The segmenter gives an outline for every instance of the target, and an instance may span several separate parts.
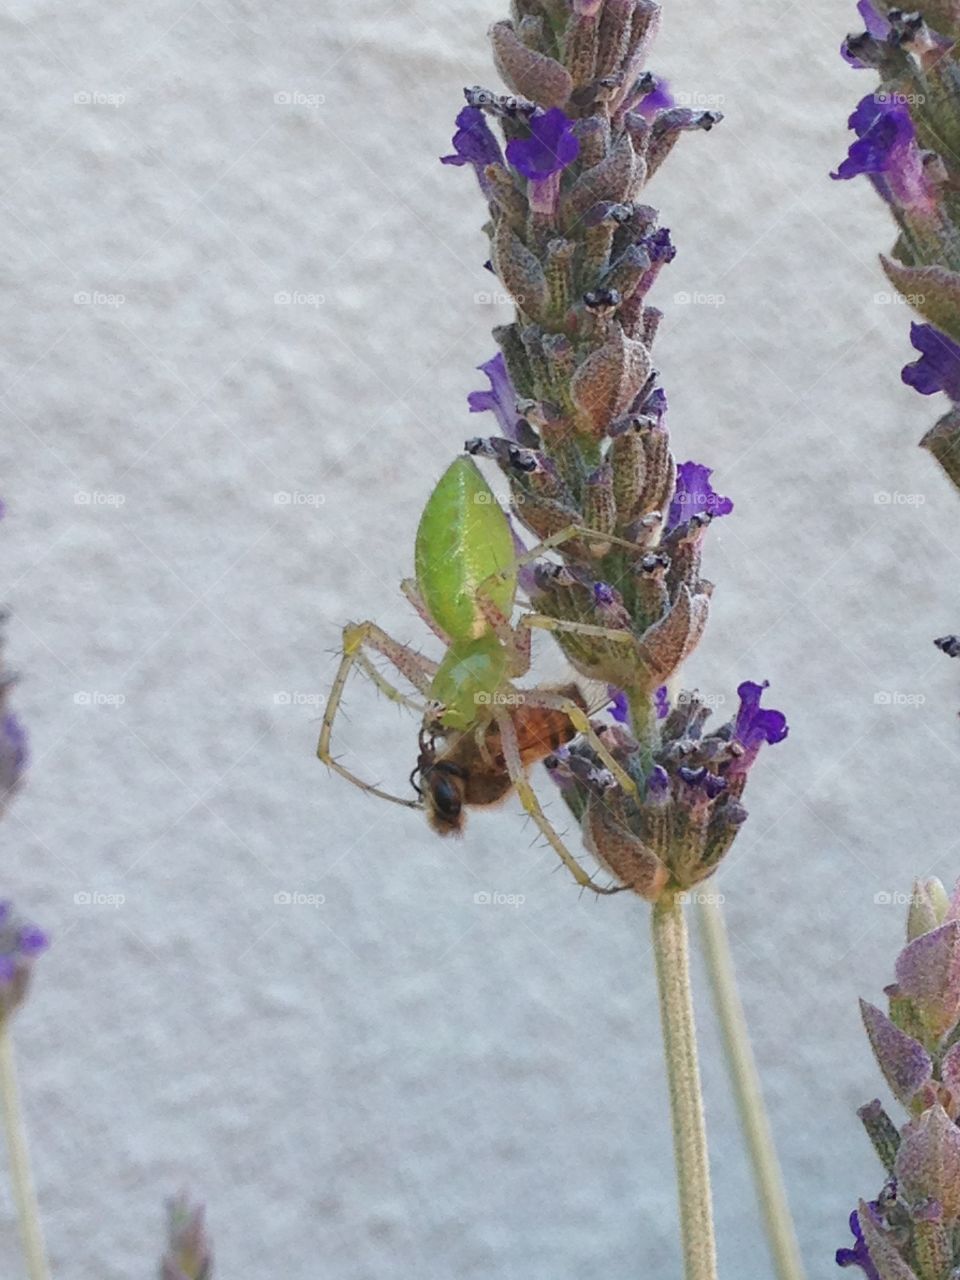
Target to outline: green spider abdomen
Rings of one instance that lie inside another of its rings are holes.
[[[472,457],[456,458],[432,491],[422,514],[416,537],[415,561],[417,585],[431,617],[456,645],[491,633],[492,627],[478,598],[478,589],[486,582],[487,599],[503,614],[510,615],[516,590],[515,551],[509,522]],[[505,571],[505,577],[491,581],[492,576]]]
[[[447,729],[463,730],[489,717],[495,705],[498,692],[504,685],[507,674],[507,653],[494,634],[490,634],[475,640],[451,645],[434,676],[431,688],[431,697],[443,706],[442,723]]]

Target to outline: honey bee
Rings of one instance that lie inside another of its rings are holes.
[[[515,786],[507,768],[498,722],[494,720],[476,729],[459,732],[446,731],[435,721],[420,730],[420,753],[410,781],[422,801],[430,826],[439,835],[458,835],[463,833],[466,808],[496,805],[503,801]],[[524,772],[576,737],[579,731],[565,711],[533,702],[523,702],[510,709]],[[587,702],[575,683],[547,691],[587,712]]]

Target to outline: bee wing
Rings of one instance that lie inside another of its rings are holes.
[[[577,682],[585,698],[587,705],[587,713],[589,717],[593,717],[608,707],[612,703],[613,699],[609,692],[607,685],[602,682],[580,677]]]

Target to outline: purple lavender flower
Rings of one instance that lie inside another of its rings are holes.
[[[654,76],[654,85],[651,91],[644,96],[634,110],[649,121],[660,111],[670,109],[676,104],[666,79]]]
[[[743,775],[749,770],[764,743],[773,745],[785,739],[788,733],[788,726],[784,714],[777,710],[761,708],[760,704],[763,692],[769,685],[768,680],[760,684],[748,681],[742,683],[737,690],[741,702],[734,726],[734,740],[742,750],[742,754],[730,764],[729,775]]]
[[[960,346],[932,325],[913,322],[911,326],[911,344],[920,353],[920,358],[904,367],[901,374],[903,382],[923,395],[930,395],[943,390],[954,403],[960,403]]]
[[[860,1224],[858,1211],[854,1210],[851,1214],[849,1220],[850,1229],[856,1241],[853,1248],[846,1247],[838,1249],[835,1256],[836,1264],[843,1268],[859,1265],[869,1280],[880,1280],[879,1275],[870,1257]],[[872,1213],[879,1210],[879,1202],[871,1202],[869,1206]]]
[[[871,0],[859,0],[857,8],[865,26],[867,35],[880,42],[885,42],[892,31],[891,25],[887,18],[879,12]],[[860,59],[848,46],[848,42],[856,37],[851,36],[846,39],[841,46],[841,57],[856,69],[866,69],[869,64]]]
[[[700,791],[706,800],[713,800],[724,791],[728,785],[725,779],[710,772],[704,765],[697,768],[681,766],[677,772],[680,779],[694,792]]]
[[[669,714],[671,707],[669,692],[666,685],[662,685],[655,691],[655,710],[658,719],[665,719]]]
[[[8,1017],[26,998],[33,962],[49,945],[47,936],[35,925],[22,919],[15,911],[10,902],[2,901],[0,905],[0,1019]]]
[[[487,165],[504,162],[499,143],[488,125],[483,111],[479,107],[465,106],[456,118],[457,129],[452,138],[453,154],[441,157],[441,163],[455,166],[472,165],[482,190],[489,197],[489,185],[484,171]]]
[[[608,684],[608,694],[611,699],[611,703],[608,709],[615,720],[621,723],[629,723],[629,705],[625,692],[613,686]]]
[[[629,707],[625,692],[613,686],[608,684],[608,694],[612,701],[609,710],[614,719],[621,723],[629,723]],[[669,693],[666,685],[661,685],[655,692],[655,710],[658,719],[665,719],[670,712],[670,702]]]
[[[509,374],[503,354],[499,353],[477,368],[488,377],[491,389],[474,391],[468,395],[468,405],[472,413],[491,411],[497,418],[503,437],[518,443],[520,438],[518,424],[520,417],[516,407],[518,397]]]
[[[20,720],[13,712],[5,711],[0,717],[0,812],[17,789],[27,766],[29,758],[27,733]],[[0,691],[0,707],[5,700],[5,689]]]
[[[667,532],[697,515],[708,514],[714,518],[729,514],[734,509],[732,500],[717,494],[710,485],[711,467],[691,461],[678,465],[675,493],[670,507],[666,524]]]
[[[670,777],[666,770],[660,765],[654,765],[646,779],[646,799],[660,805],[668,801],[671,789]]]
[[[530,182],[529,193],[530,206],[534,211],[552,214],[555,210],[559,192],[560,173],[575,161],[579,153],[580,143],[573,131],[572,122],[560,108],[555,107],[529,120],[530,138],[510,140],[506,149],[507,160]]]
[[[892,100],[885,94],[870,95],[862,99],[849,118],[848,125],[857,134],[857,140],[851,144],[847,155],[831,178],[847,180],[860,175],[867,175],[878,192],[887,203],[917,215],[931,215],[937,208],[937,191],[927,175],[923,156],[917,144],[914,124],[906,105]]]

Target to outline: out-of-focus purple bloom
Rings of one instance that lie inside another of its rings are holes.
[[[693,768],[682,766],[677,771],[679,778],[695,791],[700,791],[707,800],[713,800],[726,789],[728,784],[724,778],[712,773],[704,766]]]
[[[645,248],[652,263],[667,263],[672,261],[676,255],[676,248],[672,242],[669,227],[660,227],[640,239],[639,243]]]
[[[662,804],[669,799],[671,788],[670,777],[666,770],[660,765],[654,765],[646,779],[646,801]]]
[[[39,927],[21,918],[9,902],[0,902],[0,1019],[8,1017],[26,998],[33,962],[50,945],[47,936]]]
[[[29,761],[28,740],[26,731],[18,717],[13,713],[3,709],[6,698],[6,687],[0,690],[0,813],[17,788],[26,770]]]
[[[443,164],[458,166],[469,165],[473,167],[482,190],[489,196],[489,186],[484,172],[487,165],[504,162],[501,149],[495,136],[487,123],[484,112],[479,107],[465,106],[456,117],[457,129],[452,138],[454,153],[440,158]]]
[[[891,32],[892,28],[887,18],[878,11],[872,0],[859,0],[857,7],[859,13],[864,23],[867,34],[880,42],[886,41]],[[841,56],[852,66],[857,69],[865,69],[868,65],[856,56],[848,47],[846,39],[841,46]]]
[[[654,76],[654,86],[650,92],[644,96],[634,109],[634,111],[649,121],[660,111],[670,109],[676,104],[666,79]]]
[[[916,214],[931,215],[937,207],[938,194],[926,171],[923,155],[918,147],[914,125],[907,106],[883,94],[871,95],[862,99],[849,118],[848,125],[857,135],[857,140],[851,144],[847,155],[831,178],[845,180],[861,175],[868,176],[881,197],[890,204]]]
[[[469,410],[474,413],[489,411],[494,412],[502,433],[510,441],[519,442],[518,424],[521,419],[516,407],[518,397],[509,374],[503,354],[499,353],[477,368],[489,379],[490,389],[474,391],[468,395]]]
[[[714,518],[729,514],[734,509],[732,500],[717,494],[710,485],[711,467],[691,461],[678,465],[675,493],[670,507],[666,524],[666,532],[698,515],[708,514]]]
[[[773,709],[764,709],[760,705],[763,692],[770,682],[757,683],[748,681],[742,683],[737,690],[741,702],[734,726],[734,740],[740,747],[743,753],[729,766],[728,775],[743,775],[749,770],[764,743],[772,745],[785,739],[788,733],[788,727],[784,713]]]
[[[911,326],[911,344],[921,354],[919,359],[905,366],[902,371],[902,381],[922,394],[927,396],[943,390],[955,403],[960,403],[960,346],[932,325],[913,322]]]
[[[858,0],[857,8],[868,32],[877,39],[886,39],[892,30],[891,25],[887,17],[879,12],[872,0]]]
[[[161,1263],[161,1280],[208,1280],[212,1275],[213,1262],[210,1244],[205,1227],[205,1211],[202,1205],[193,1204],[184,1192],[167,1203],[168,1224],[167,1235],[167,1249]]]
[[[572,122],[560,108],[554,107],[529,119],[530,137],[510,140],[506,149],[507,160],[531,183],[528,193],[531,207],[534,211],[552,214],[555,210],[559,192],[560,173],[576,160],[580,149],[579,140],[573,131]]]
[[[629,706],[625,693],[612,685],[608,685],[608,694],[612,701],[608,709],[615,720],[624,723],[629,723]],[[666,685],[660,685],[655,692],[654,699],[655,712],[658,719],[665,719],[670,712],[670,702],[669,693]]]
[[[854,1266],[859,1266],[870,1280],[880,1280],[879,1275],[870,1257],[860,1224],[858,1212],[854,1210],[851,1214],[849,1220],[850,1229],[855,1239],[855,1243],[853,1248],[846,1247],[838,1249],[835,1256],[836,1264],[843,1268]],[[879,1205],[876,1201],[870,1203],[870,1211],[874,1212],[879,1210]]]
[[[629,723],[629,705],[625,692],[612,685],[608,685],[608,695],[612,699],[608,709],[613,718],[621,723]]]
[[[667,413],[668,406],[665,389],[656,386],[643,402],[639,410],[641,414],[655,419],[660,424]]]

